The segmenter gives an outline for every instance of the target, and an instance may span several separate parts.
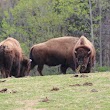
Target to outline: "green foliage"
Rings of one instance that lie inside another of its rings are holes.
[[[21,44],[21,48],[25,51],[23,52],[26,53],[29,58],[28,52],[29,54],[30,49],[29,51],[29,47],[28,49],[26,43],[19,43]]]
[[[110,67],[104,66],[100,67],[98,67],[97,66],[96,71],[101,72],[103,72],[110,71]]]
[[[6,12],[5,13],[5,17],[2,22],[3,25],[2,25],[4,33],[1,34],[4,36],[11,35],[15,37],[19,37],[20,40],[24,42],[25,42],[23,38],[25,37],[26,40],[30,40],[30,44],[25,44],[27,45],[34,44],[32,43],[37,43],[42,42],[49,39],[53,37],[57,37],[61,36],[66,35],[69,33],[73,34],[76,30],[83,32],[83,33],[87,32],[88,33],[90,32],[89,13],[89,8],[88,1],[86,0],[82,1],[72,0],[55,0],[57,1],[51,0],[24,0],[20,0],[14,8],[10,8],[10,10]],[[73,22],[72,20],[73,18]]]

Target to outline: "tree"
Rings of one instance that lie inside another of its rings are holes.
[[[94,45],[94,40],[93,27],[93,22],[92,17],[93,19],[92,14],[92,7],[91,0],[89,0],[90,13],[90,17],[91,25],[91,36],[92,42]]]
[[[101,34],[102,30],[102,19],[101,21],[102,17],[102,13],[101,2],[99,2],[99,10],[100,20],[99,25],[100,23],[100,36],[99,40],[100,44],[99,42],[100,48],[100,65],[102,68],[102,32]]]

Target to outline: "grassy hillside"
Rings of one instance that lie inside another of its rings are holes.
[[[44,77],[39,76],[33,77],[20,78],[16,79],[17,78],[0,79],[0,110],[110,110],[110,73],[105,72],[107,73],[97,73],[87,74],[88,77],[72,77],[74,76],[72,74],[60,75],[42,76]]]

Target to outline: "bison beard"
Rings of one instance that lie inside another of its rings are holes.
[[[92,66],[94,65],[95,57],[96,54],[95,49],[93,45],[86,37],[83,36],[82,35],[76,44],[73,50],[73,55],[74,59],[73,57],[75,64],[75,71],[80,65],[80,69],[79,72],[82,73],[90,73],[91,71]]]
[[[23,54],[22,51],[22,50],[19,43],[16,39],[12,38],[8,37],[10,38],[8,38],[2,42],[0,44],[0,70],[4,78],[5,77],[9,77],[13,76],[17,77],[21,77],[25,76],[26,72],[30,72],[28,71],[29,69],[29,59],[26,59]],[[26,63],[22,63],[24,62],[24,59]]]
[[[79,38],[70,36],[66,36],[64,37],[54,38],[49,40],[46,42],[34,45],[31,49],[30,52],[30,59],[32,60],[31,63],[31,69],[32,69],[37,65],[38,65],[37,69],[39,73],[39,74],[43,76],[42,72],[44,64],[49,65],[47,66],[52,66],[61,65],[60,68],[61,72],[65,74],[66,74],[66,71],[69,66],[73,71],[75,70],[74,65],[72,53],[72,51],[74,47],[74,46],[78,40]]]

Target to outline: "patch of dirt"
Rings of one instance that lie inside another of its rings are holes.
[[[85,82],[83,85],[79,84],[68,85],[71,86],[93,86],[93,84],[89,82]]]
[[[75,84],[73,85],[68,85],[71,86],[82,86],[79,84]]]
[[[86,82],[82,85],[85,86],[93,86],[93,84],[89,82]]]
[[[48,110],[44,108],[38,108],[40,109],[35,109],[38,110]]]
[[[6,93],[7,92],[7,88],[3,88],[5,89],[0,90],[0,93]]]
[[[1,90],[0,89],[0,93],[16,93],[18,92],[14,90],[10,90],[6,88],[5,88]]]
[[[13,90],[9,91],[9,93],[17,93],[17,91],[16,90]]]
[[[18,110],[48,110],[44,108],[37,109],[32,107],[38,104],[38,100],[25,100],[23,101],[18,101],[17,103],[23,104],[25,106],[22,108],[15,109]]]
[[[82,78],[88,77],[88,75],[80,74],[82,75],[78,74],[76,74],[72,77],[84,77]]]
[[[95,89],[92,89],[91,92],[99,92]]]
[[[60,89],[58,87],[54,87],[50,90],[53,91],[58,91]]]
[[[74,74],[74,77],[78,77],[77,73],[75,76]]]
[[[34,100],[26,100],[24,101],[25,107],[31,107],[37,104],[38,101]]]
[[[5,80],[0,80],[0,83],[5,82],[7,81]]]
[[[84,77],[82,78],[87,77],[89,76],[87,75],[85,75],[83,74],[79,77]]]
[[[49,102],[50,100],[46,97],[42,99],[41,102]]]

